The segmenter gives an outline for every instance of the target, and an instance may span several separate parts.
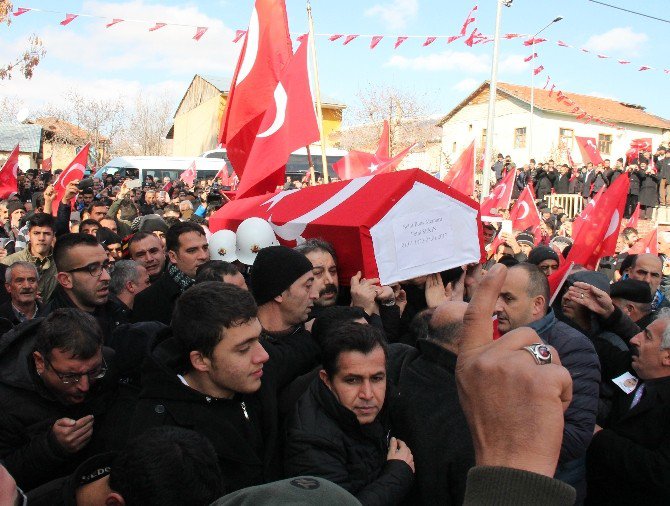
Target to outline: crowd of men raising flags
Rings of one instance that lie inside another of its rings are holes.
[[[670,311],[666,309],[670,272],[663,256],[622,250],[600,267],[565,262],[573,245],[560,209],[542,209],[544,233],[537,242],[532,230],[498,231],[496,225],[484,223],[484,240],[491,253],[484,263],[466,265],[388,286],[358,274],[348,281],[338,278],[338,250],[316,237],[294,248],[278,246],[270,223],[254,217],[226,236],[209,231],[209,219],[227,200],[211,181],[180,182],[145,180],[139,188],[112,176],[69,183],[60,201],[55,201],[50,172],[32,171],[19,175],[21,190],[0,203],[1,265],[5,281],[0,312],[0,451],[2,490],[27,496],[28,504],[216,504],[317,502],[355,504],[498,504],[504,499],[521,504],[665,504],[670,497]],[[624,229],[625,250],[636,244],[636,230]],[[534,170],[536,177],[554,172],[550,164]]]

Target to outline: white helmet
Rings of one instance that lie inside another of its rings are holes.
[[[209,251],[211,260],[222,260],[228,262],[233,262],[237,260],[236,245],[236,234],[229,230],[220,230],[211,235],[209,242]]]
[[[243,221],[239,226],[237,230],[237,257],[239,261],[246,265],[253,265],[257,254],[260,250],[266,247],[280,245],[271,226],[267,221],[257,217],[252,217]]]

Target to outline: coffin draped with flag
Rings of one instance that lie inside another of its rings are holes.
[[[476,202],[449,188],[438,180],[418,169],[363,177],[351,180],[248,198],[238,199],[227,204],[210,218],[210,228],[212,232],[223,229],[235,230],[244,219],[254,216],[268,220],[282,243],[292,246],[303,239],[322,238],[333,244],[338,256],[340,278],[346,282],[360,269],[366,278],[379,277],[384,285],[482,260],[484,254],[479,209]]]

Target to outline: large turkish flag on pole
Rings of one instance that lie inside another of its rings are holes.
[[[284,71],[274,93],[274,105],[267,110],[260,125],[260,131],[256,136],[248,157],[246,169],[241,176],[236,198],[250,197],[276,190],[277,186],[283,184],[285,166],[292,151],[319,140],[320,134],[309,83],[308,64],[308,51],[309,37],[306,36]]]
[[[644,237],[639,239],[630,249],[627,254],[639,254],[650,253],[658,256],[658,227],[656,227]]]
[[[572,228],[572,237],[576,237],[579,233],[579,231],[582,225],[588,218],[590,213],[595,207],[602,196],[606,188],[604,185],[593,197],[591,200],[589,200],[585,208],[574,218]]]
[[[624,173],[605,191],[583,221],[578,232],[574,237],[574,242],[566,260],[593,270],[597,268],[600,258],[615,254],[617,240],[630,183],[628,174]]]
[[[4,199],[8,198],[10,194],[18,191],[17,186],[17,178],[19,166],[19,144],[17,144],[0,170],[0,199]]]
[[[582,156],[582,160],[584,164],[590,162],[595,165],[602,164],[603,161],[597,147],[597,143],[595,138],[575,137]]]
[[[225,112],[222,121],[219,134],[219,142],[226,147],[228,157],[237,174],[242,177],[251,148],[259,132],[266,110],[272,106],[274,93],[281,76],[282,71],[292,56],[292,48],[285,4],[284,0],[256,0],[249,25],[230,88]]]
[[[57,215],[58,207],[65,193],[67,185],[72,181],[79,179],[80,180],[84,177],[86,166],[87,165],[90,143],[87,143],[79,152],[68,166],[58,177],[54,184],[55,195],[54,200],[55,205],[53,207],[52,212],[54,216]]]
[[[474,141],[465,149],[451,167],[442,181],[453,189],[467,196],[472,196],[474,189],[474,178],[475,168],[474,155],[475,145]]]

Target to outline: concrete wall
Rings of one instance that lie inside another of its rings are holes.
[[[44,140],[43,147],[42,159],[45,160],[52,156],[52,172],[59,169],[64,170],[72,161],[77,153],[76,148],[77,146],[66,144],[55,144]]]
[[[174,125],[173,156],[197,156],[205,151],[216,148],[218,141],[218,133],[223,110],[225,105],[225,99],[219,95],[207,100],[193,109],[176,117]]]

